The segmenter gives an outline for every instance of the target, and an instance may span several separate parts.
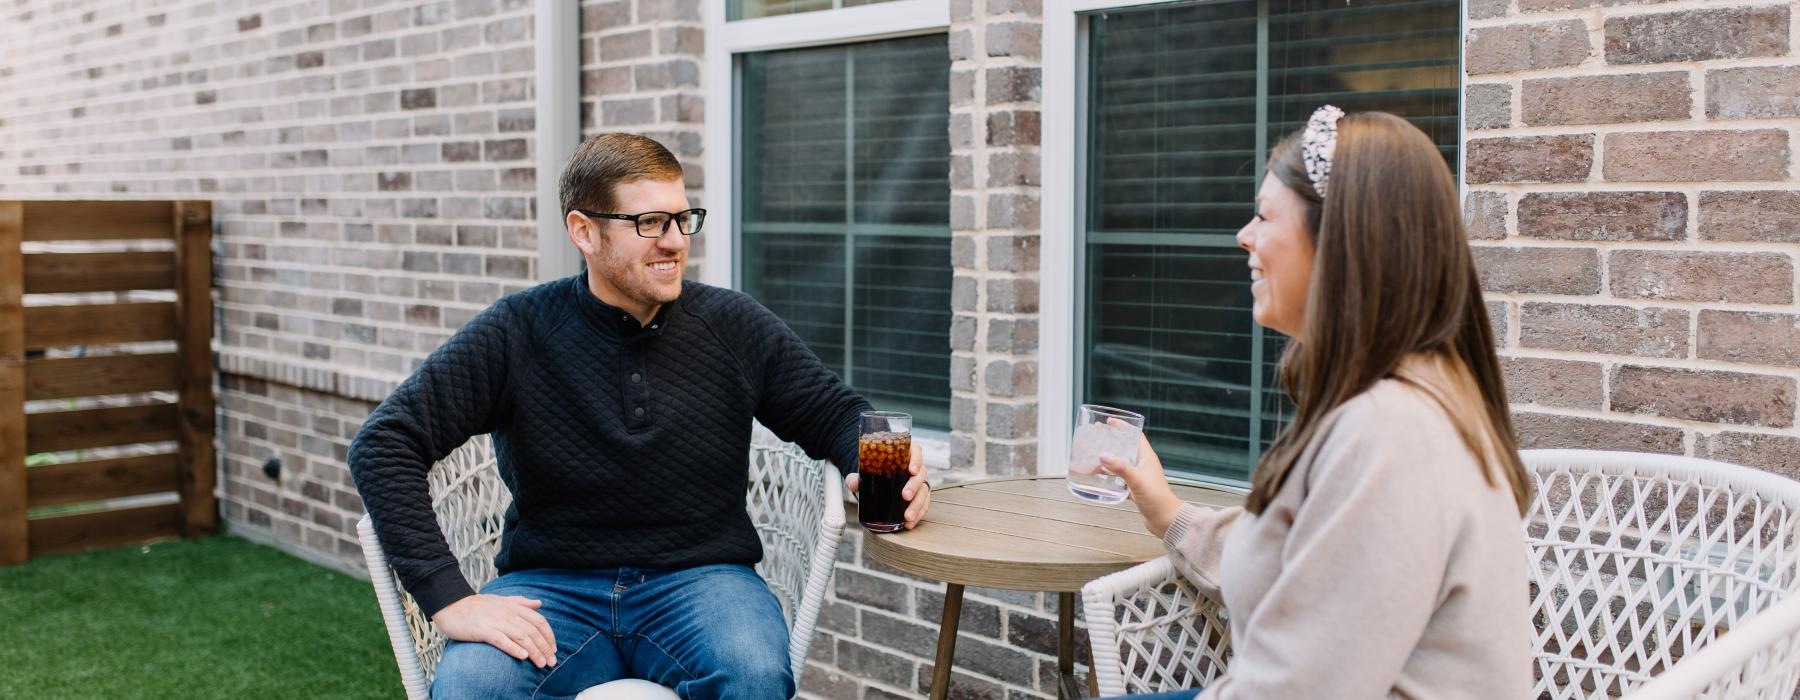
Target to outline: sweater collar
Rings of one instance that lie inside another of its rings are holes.
[[[629,313],[605,302],[593,294],[589,286],[588,271],[584,271],[571,278],[571,295],[576,305],[588,319],[591,324],[623,339],[633,339],[639,337],[651,337],[660,335],[673,315],[672,311],[681,301],[679,297],[674,301],[662,305],[647,325],[643,325]]]

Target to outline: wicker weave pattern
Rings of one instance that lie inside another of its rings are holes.
[[[1800,678],[1800,595],[1800,506],[1800,483],[1738,466],[1681,457],[1573,450],[1523,452],[1538,492],[1524,525],[1531,567],[1537,697],[1550,699],[1632,697],[1792,698]],[[1194,594],[1164,558],[1091,582],[1083,591],[1101,693],[1162,691],[1203,686],[1223,672],[1230,655],[1225,613]]]
[[[756,567],[779,599],[790,628],[790,657],[797,678],[805,658],[831,572],[844,520],[841,489],[834,466],[808,458],[797,446],[780,442],[762,433],[752,446],[747,507],[765,548],[765,557]],[[512,497],[499,478],[490,438],[484,435],[473,438],[437,464],[428,476],[434,508],[445,538],[471,585],[478,588],[497,576],[493,561],[499,546],[503,515]],[[401,588],[376,540],[367,515],[358,523],[365,554],[409,699],[424,700],[446,641],[431,625],[414,599]]]

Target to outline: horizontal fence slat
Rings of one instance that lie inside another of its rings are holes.
[[[28,360],[26,364],[26,400],[40,400],[102,395],[175,390],[180,388],[176,353],[130,354],[94,357]]]
[[[166,201],[27,201],[23,203],[24,241],[37,241],[144,239],[170,239],[174,233],[173,203]]]
[[[34,508],[90,502],[122,497],[176,491],[181,461],[176,453],[159,454],[41,466],[29,469],[27,476],[28,508]]]
[[[93,344],[174,340],[178,333],[175,304],[171,302],[101,304],[27,307],[25,311],[25,345],[28,349]]]
[[[113,548],[150,540],[180,536],[181,510],[178,503],[158,505],[35,518],[28,521],[30,557],[35,557]]]
[[[24,255],[24,292],[28,294],[117,291],[153,289],[172,289],[174,282],[175,261],[173,252],[163,251],[141,252],[75,253],[38,253]]]
[[[26,448],[28,453],[52,452],[147,442],[174,441],[178,436],[179,408],[174,402],[135,406],[26,414]]]

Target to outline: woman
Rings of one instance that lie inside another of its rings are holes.
[[[1244,508],[1213,510],[1181,503],[1169,488],[1159,460],[1145,440],[1135,467],[1109,456],[1102,465],[1126,479],[1150,532],[1162,538],[1178,571],[1229,610],[1234,656],[1227,671],[1200,698],[1524,698],[1532,684],[1526,555],[1519,523],[1532,489],[1517,452],[1492,334],[1462,224],[1453,179],[1435,145],[1418,129],[1390,113],[1344,113],[1329,105],[1273,150],[1253,218],[1236,236],[1249,255],[1255,319],[1292,338],[1281,361],[1280,378],[1298,410],[1259,464]],[[1154,697],[1192,698],[1194,690]]]

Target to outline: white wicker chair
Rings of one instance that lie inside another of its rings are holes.
[[[764,547],[764,559],[755,567],[779,599],[790,630],[790,659],[795,678],[799,678],[832,572],[845,518],[841,483],[836,469],[826,462],[809,459],[797,446],[761,437],[751,448],[747,506]],[[498,575],[493,562],[501,532],[501,518],[512,497],[499,479],[491,440],[486,435],[474,437],[430,470],[429,481],[435,510],[448,543],[470,584],[478,588]],[[370,574],[409,699],[424,700],[446,641],[429,623],[413,598],[400,587],[365,515],[357,525]],[[633,691],[620,684],[620,695]]]
[[[1739,466],[1684,457],[1578,450],[1534,450],[1521,453],[1536,484],[1536,498],[1524,522],[1530,562],[1537,677],[1535,697],[1556,699],[1629,697],[1635,700],[1686,698],[1793,698],[1800,679],[1800,568],[1800,482]],[[1104,695],[1202,687],[1224,672],[1230,658],[1227,613],[1196,594],[1164,558],[1090,582],[1083,592],[1100,690]]]

